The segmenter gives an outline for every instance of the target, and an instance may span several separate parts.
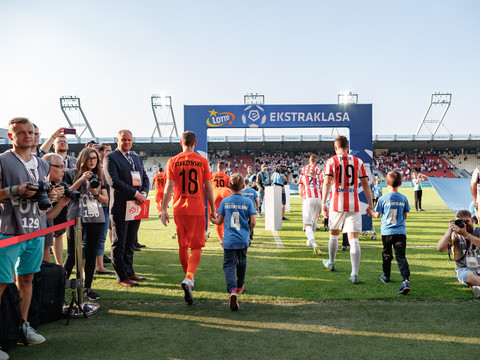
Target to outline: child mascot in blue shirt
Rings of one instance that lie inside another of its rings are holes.
[[[381,231],[383,246],[382,256],[383,258],[383,273],[380,278],[385,283],[390,283],[391,267],[391,263],[393,259],[392,246],[395,252],[395,257],[403,280],[397,292],[397,293],[405,295],[410,291],[410,287],[409,276],[410,276],[409,265],[405,257],[406,249],[406,228],[405,221],[410,208],[407,198],[402,194],[397,191],[402,183],[401,173],[392,171],[387,174],[386,181],[389,192],[379,198],[372,215],[378,218],[381,216]]]
[[[244,288],[246,269],[247,251],[250,239],[250,233],[253,229],[256,223],[255,218],[256,211],[251,200],[242,194],[245,183],[243,176],[235,172],[230,178],[229,187],[232,191],[232,195],[223,199],[217,211],[218,217],[212,223],[220,226],[225,220],[223,245],[224,251],[224,257],[223,266],[229,297],[229,305],[231,310],[235,311],[239,308],[237,294],[242,293]]]

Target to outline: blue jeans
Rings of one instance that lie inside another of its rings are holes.
[[[241,249],[224,249],[224,257],[223,266],[227,288],[227,292],[229,293],[237,288],[241,288],[244,284],[245,280],[246,269],[247,255],[247,251],[248,247]]]
[[[265,195],[265,190],[263,189],[259,189],[258,193],[259,207],[259,214],[263,213],[262,212],[262,205],[264,201]]]
[[[103,207],[104,212],[105,216],[105,222],[104,226],[100,235],[96,256],[100,256],[104,255],[104,251],[106,238],[108,233],[110,221],[110,217],[108,211],[108,207]]]

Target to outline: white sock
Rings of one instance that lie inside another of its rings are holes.
[[[312,226],[308,225],[305,229],[305,235],[306,235],[308,240],[310,241],[310,244],[314,249],[316,245],[317,246],[315,239],[314,232],[312,228]]]
[[[350,257],[351,259],[352,271],[351,275],[358,275],[359,264],[360,264],[361,251],[358,238],[353,238],[355,239],[349,239],[350,249]]]
[[[339,236],[330,234],[329,245],[328,243],[329,255],[329,262],[334,264],[336,255],[338,248],[338,240]]]

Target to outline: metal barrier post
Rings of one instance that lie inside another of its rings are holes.
[[[72,290],[72,299],[69,306],[64,308],[64,312],[67,317],[67,326],[71,317],[80,317],[82,316],[86,318],[91,315],[95,314],[99,309],[100,305],[96,303],[84,303],[84,298],[83,291],[84,287],[83,264],[83,260],[82,241],[83,239],[81,218],[77,216],[74,228],[74,246],[75,254],[76,276],[76,280],[72,281],[67,280],[69,283]]]
[[[74,231],[75,256],[76,272],[76,276],[77,282],[82,285],[77,287],[76,291],[77,293],[77,300],[79,305],[82,306],[84,302],[83,293],[83,287],[84,289],[83,283],[84,279],[83,278],[83,262],[82,239],[82,225],[81,218],[77,216]]]

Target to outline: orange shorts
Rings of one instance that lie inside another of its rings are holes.
[[[182,215],[174,215],[174,221],[176,226],[178,243],[180,247],[187,247],[192,249],[201,248],[205,247],[205,240],[206,218],[204,215],[200,216]]]
[[[156,203],[160,203],[163,202],[164,192],[162,191],[158,191],[155,195],[155,201]]]

